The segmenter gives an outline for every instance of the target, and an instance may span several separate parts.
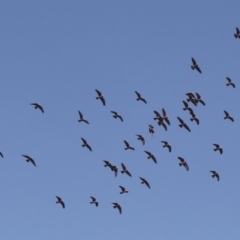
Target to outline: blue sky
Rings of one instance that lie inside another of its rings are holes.
[[[0,16],[0,56],[1,101],[0,150],[5,157],[1,159],[0,176],[0,213],[0,239],[56,239],[60,240],[71,239],[139,239],[198,240],[227,239],[236,240],[240,239],[239,218],[240,201],[239,186],[240,179],[239,146],[240,137],[239,88],[240,39],[234,39],[235,28],[240,27],[239,14],[240,5],[239,1],[128,1],[52,1],[12,1],[1,1]],[[185,92],[199,92],[207,106],[192,107],[200,120],[200,125],[190,121],[190,113],[182,111]],[[160,112],[164,106],[172,124],[166,132],[153,121],[154,109]],[[116,178],[108,168],[104,168],[103,160],[107,160],[119,167],[123,162],[133,174],[132,178],[120,173]],[[177,115],[185,120],[191,129],[191,134],[178,126]],[[202,74],[191,70],[191,56],[196,59],[202,70]],[[184,157],[190,166],[189,172],[178,165],[178,156]],[[101,90],[106,100],[105,108],[96,98],[95,89]],[[146,158],[145,150],[153,152],[158,160],[157,165]],[[21,154],[31,155],[36,162],[37,168],[25,161]],[[79,109],[91,124],[77,123]],[[225,109],[236,119],[234,123],[223,119]],[[223,155],[213,151],[213,143],[219,143],[223,148]],[[140,183],[139,176],[146,178],[152,186],[150,190]],[[112,206],[111,202],[118,202],[123,207],[121,216]],[[61,196],[67,206],[64,210],[56,202],[55,196]],[[34,102],[40,103],[45,110],[44,114],[30,106]],[[83,136],[92,147],[93,152],[81,147]],[[161,146],[164,139],[172,145],[171,154]],[[124,122],[112,117],[111,110],[119,112],[123,116]],[[236,89],[226,86],[226,77],[230,77],[236,84]],[[124,151],[124,139],[133,146],[136,151]],[[148,103],[137,102],[135,92],[139,91]],[[220,173],[220,181],[211,178],[210,169]],[[99,202],[98,208],[90,204],[90,196],[96,197]],[[148,124],[154,125],[156,133],[153,138],[148,131]],[[136,134],[142,134],[146,140],[145,147],[137,139]],[[125,186],[130,193],[121,195],[119,185]]]

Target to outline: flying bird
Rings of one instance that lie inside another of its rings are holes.
[[[201,97],[200,94],[199,95],[196,91],[197,101],[199,102],[203,105],[205,106],[205,103]]]
[[[188,96],[187,102],[188,100],[188,102],[191,101],[196,107],[198,102],[195,96],[192,92],[189,92],[185,94]]]
[[[215,147],[214,151],[219,151],[221,155],[223,153],[223,149],[222,148],[219,144],[213,144],[216,148]]]
[[[190,113],[193,113],[193,111],[191,107],[192,106],[189,106],[187,102],[183,101],[182,101],[185,107],[183,108],[184,112],[185,110],[189,110]]]
[[[118,112],[112,111],[110,112],[114,114],[113,117],[115,118],[119,118],[123,123],[123,119],[122,116],[117,113]]]
[[[232,80],[228,77],[225,78],[228,80],[228,83],[225,85],[230,86],[231,85],[234,89],[235,87],[235,85]]]
[[[85,119],[84,118],[81,112],[79,111],[78,110],[79,116],[80,120],[79,118],[78,122],[84,122],[88,124],[90,123]]]
[[[215,171],[210,171],[212,174],[212,178],[216,177],[219,182],[220,178],[219,174]]]
[[[141,177],[138,177],[141,179],[141,183],[144,184],[150,189],[150,185],[147,180]]]
[[[83,147],[87,147],[91,152],[92,150],[92,149],[90,145],[88,143],[84,138],[81,138],[83,142],[82,148]]]
[[[178,125],[181,127],[182,129],[182,127],[186,128],[190,133],[191,131],[187,124],[179,117],[177,117],[179,121],[181,124]]]
[[[170,153],[171,151],[171,145],[166,141],[160,141],[165,144],[163,145],[164,149],[166,146],[168,149]]]
[[[202,72],[199,66],[195,60],[194,58],[191,58],[193,66],[192,64],[191,67],[194,71],[195,68],[199,73],[203,73]]]
[[[113,208],[118,208],[120,215],[122,213],[122,209],[120,205],[121,204],[115,203],[111,203],[114,205]]]
[[[137,139],[141,141],[144,146],[145,144],[145,140],[143,136],[138,134],[135,135],[139,138]]]
[[[97,208],[99,204],[97,200],[95,200],[97,199],[91,196],[90,198],[93,200],[89,203],[91,204],[95,204],[95,205]]]
[[[134,150],[136,150],[132,147],[131,147],[129,143],[125,140],[124,141],[124,142],[126,146],[125,150],[129,149]]]
[[[169,117],[168,117],[164,108],[162,108],[162,110],[163,118],[162,116],[163,120],[165,120],[168,125],[170,125]]]
[[[125,173],[129,176],[132,177],[131,173],[129,171],[122,162],[121,167],[122,165],[122,171],[121,172],[122,174]]]
[[[153,127],[150,123],[149,125],[149,132],[153,137],[155,132],[154,131],[154,125]]]
[[[65,207],[65,203],[64,202],[60,197],[56,196],[56,197],[58,201],[55,203],[60,203],[64,209]]]
[[[240,38],[240,32],[238,28],[236,26],[236,33],[234,35],[235,38]]]
[[[148,159],[152,158],[151,159],[157,164],[157,161],[154,155],[153,153],[152,155],[152,153],[148,151],[143,151],[148,155]]]
[[[27,155],[23,155],[21,156],[25,157],[27,162],[31,162],[34,166],[36,166],[35,162],[33,158]]]
[[[190,113],[192,117],[192,118],[189,119],[192,121],[196,121],[197,125],[199,125],[199,120],[197,116],[193,113]]]
[[[39,109],[43,112],[41,113],[44,113],[44,109],[43,108],[40,104],[36,103],[31,103],[31,105],[33,105],[35,109]]]
[[[141,95],[141,94],[136,91],[135,92],[137,96],[137,100],[136,98],[137,101],[141,100],[142,101],[146,104],[147,102]]]
[[[230,119],[233,123],[234,121],[233,117],[230,116],[228,112],[224,110],[225,115],[224,119]]]
[[[121,190],[120,194],[127,193],[128,193],[128,189],[127,191],[124,187],[120,186],[118,186],[122,189]]]
[[[189,171],[189,167],[187,163],[182,157],[178,157],[178,159],[182,162],[178,164],[180,165],[178,166],[184,166],[185,167],[187,171]]]
[[[101,92],[96,89],[95,91],[96,91],[98,95],[99,96],[95,98],[98,99],[100,99],[105,107],[106,103],[104,97]]]

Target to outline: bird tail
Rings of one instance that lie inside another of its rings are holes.
[[[217,151],[217,149],[214,149],[214,151]]]
[[[194,66],[192,66],[191,67],[194,71]]]
[[[195,119],[191,118],[190,120],[193,121]]]
[[[120,194],[123,194],[123,192],[120,192]]]
[[[186,110],[188,108],[183,108],[183,110]]]
[[[227,83],[226,85],[229,86],[231,84]]]
[[[214,175],[212,175],[212,178],[214,178]]]
[[[117,118],[117,116],[112,116],[115,118]]]
[[[126,151],[128,148],[125,148]]]
[[[179,163],[179,166],[182,166],[182,163]]]
[[[124,172],[125,171],[121,171],[122,175]]]
[[[180,123],[179,126],[180,127],[182,128],[182,125]]]

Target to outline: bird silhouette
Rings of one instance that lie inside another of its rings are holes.
[[[235,38],[240,38],[240,32],[238,28],[236,26],[236,33],[234,35]]]
[[[84,122],[88,124],[90,123],[85,119],[84,118],[81,112],[79,111],[78,110],[79,116],[80,120],[79,118],[78,122]]]
[[[168,125],[170,125],[170,123],[168,115],[167,115],[165,110],[163,107],[162,110],[163,118],[162,116],[163,120],[165,120]]]
[[[178,164],[180,165],[178,166],[184,166],[187,171],[189,171],[189,167],[187,163],[184,158],[180,157],[177,158],[182,162]]]
[[[184,112],[185,110],[189,110],[190,113],[193,113],[193,111],[191,107],[192,106],[189,106],[187,102],[183,101],[182,101],[185,107],[183,108]]]
[[[153,153],[152,155],[152,153],[148,151],[143,151],[148,155],[148,159],[152,158],[151,159],[157,164],[157,161],[154,155]]]
[[[234,89],[235,87],[235,85],[232,80],[228,77],[225,78],[228,80],[228,83],[225,85],[230,86],[231,85]]]
[[[35,162],[33,158],[27,155],[23,155],[21,156],[25,157],[27,162],[31,162],[36,168],[36,166]]]
[[[233,123],[234,121],[234,120],[232,116],[230,116],[228,112],[224,110],[225,115],[224,119],[230,119]]]
[[[120,204],[116,203],[111,203],[114,205],[113,208],[118,208],[120,215],[122,213],[122,209]]]
[[[44,113],[44,109],[43,108],[40,104],[36,103],[31,103],[31,105],[33,105],[35,109],[39,109],[43,112],[41,113]]]
[[[138,177],[141,179],[141,183],[144,184],[150,189],[150,185],[147,180],[141,177]]]
[[[191,58],[193,66],[192,64],[191,67],[194,71],[195,68],[199,73],[203,73],[202,72],[199,66],[195,60],[194,58]]]
[[[123,123],[123,119],[122,116],[117,113],[118,112],[112,111],[110,112],[114,114],[113,117],[115,118],[119,118]]]
[[[118,186],[122,189],[121,190],[120,194],[127,193],[128,193],[128,189],[127,191],[123,186]]]
[[[56,197],[58,201],[55,203],[60,203],[64,209],[65,207],[65,203],[64,202],[60,197],[56,196]]]
[[[141,94],[136,91],[135,92],[137,96],[137,99],[135,100],[140,101],[140,100],[143,101],[146,105],[147,103],[147,102],[141,95]]]
[[[211,170],[213,171],[209,171],[212,173],[212,178],[216,177],[219,182],[220,178],[219,174],[215,171]]]
[[[95,200],[97,199],[91,196],[90,198],[93,200],[89,203],[91,204],[95,204],[95,205],[97,208],[99,204],[97,200]]]
[[[164,149],[166,146],[168,148],[169,152],[171,152],[171,148],[172,149],[170,144],[166,141],[160,141],[165,144],[163,145]]]
[[[136,150],[132,147],[131,147],[129,143],[125,140],[124,141],[124,142],[126,146],[125,150],[131,149],[132,150]]]
[[[138,134],[135,135],[138,136],[138,140],[140,140],[144,146],[145,144],[145,140],[143,136]]]
[[[95,91],[96,91],[98,95],[98,97],[96,97],[96,99],[100,99],[105,107],[106,103],[106,102],[104,97],[100,91],[96,89]]]
[[[121,173],[124,174],[125,172],[128,176],[132,177],[131,173],[129,171],[123,163],[121,163],[122,169]]]
[[[186,128],[190,133],[191,131],[187,124],[179,117],[177,117],[180,123],[179,125],[182,129],[182,127]]]
[[[221,155],[223,153],[223,149],[222,148],[219,144],[213,144],[216,148],[215,147],[214,151],[219,151]]]
[[[150,124],[149,125],[149,132],[153,137],[155,133],[154,129],[154,126]]]
[[[205,103],[201,97],[200,94],[199,95],[196,91],[197,101],[199,102],[203,105],[205,106]]]
[[[190,113],[192,117],[192,118],[189,119],[192,121],[196,121],[196,122],[198,126],[200,122],[198,118],[194,113]]]
[[[92,149],[90,145],[88,143],[84,138],[81,138],[83,142],[82,148],[83,147],[87,147],[91,152],[92,150]]]

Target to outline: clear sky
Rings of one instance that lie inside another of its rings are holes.
[[[0,80],[1,84],[0,105],[1,113],[0,136],[0,150],[5,157],[1,159],[0,176],[1,197],[0,202],[0,239],[9,240],[95,239],[134,240],[158,239],[177,240],[240,240],[240,173],[240,130],[239,93],[240,39],[234,39],[235,28],[240,26],[240,1],[160,1],[54,0],[31,1],[3,0],[0,5]],[[192,108],[200,120],[200,125],[190,121],[190,114],[182,109],[186,92],[199,92],[206,103],[205,107],[200,104]],[[155,110],[161,112],[162,107],[166,110],[172,124],[166,131],[153,120]],[[109,168],[104,168],[104,159],[121,168],[121,162],[132,172],[132,178],[120,173],[116,178]],[[202,75],[191,68],[191,57],[195,58],[202,70]],[[191,133],[179,127],[178,116],[185,120],[191,129]],[[189,165],[189,172],[179,165],[178,155],[185,158]],[[97,99],[95,89],[101,90],[106,100],[106,107]],[[158,163],[148,160],[144,150],[155,153]],[[91,124],[78,123],[78,109]],[[26,162],[22,154],[29,155],[35,160],[37,167]],[[82,146],[81,138],[85,138],[93,148],[92,152]],[[236,88],[226,87],[226,77],[230,77],[236,84]],[[161,144],[165,139],[173,146],[171,154]],[[45,110],[44,114],[29,104],[36,102],[41,104]],[[136,90],[147,100],[147,104],[136,101]],[[220,182],[212,178],[209,170],[216,170],[220,175]],[[213,142],[223,146],[223,154],[214,151]],[[122,115],[124,122],[112,117],[112,109]],[[56,202],[56,196],[60,196],[66,204],[65,210]],[[122,215],[112,206],[111,202],[118,202],[122,207]],[[224,120],[224,109],[234,117],[235,121]],[[150,181],[151,189],[140,183],[140,176]],[[127,140],[135,149],[125,151],[123,140]],[[142,134],[146,140],[145,147],[137,139],[136,134]],[[120,194],[119,184],[129,189],[129,194]],[[91,204],[90,196],[96,197],[99,202],[98,208]],[[148,131],[148,123],[155,127],[154,138]]]

